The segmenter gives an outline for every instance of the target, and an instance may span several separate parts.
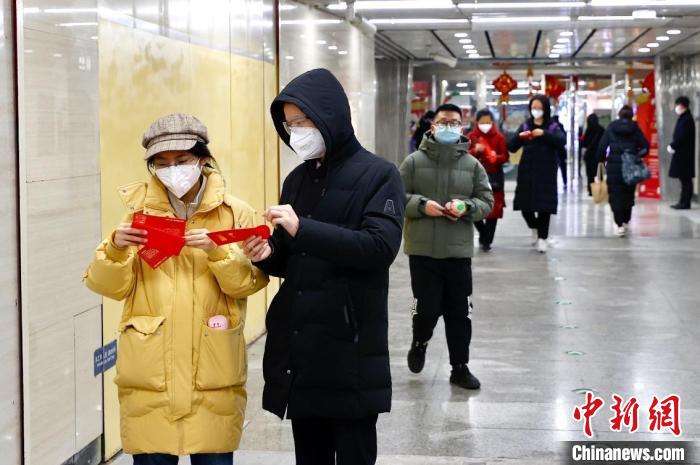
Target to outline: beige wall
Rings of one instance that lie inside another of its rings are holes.
[[[319,68],[326,68],[333,72],[344,87],[349,99],[354,127],[358,138],[365,148],[371,151],[375,151],[375,104],[376,92],[374,50],[374,39],[364,34],[347,22],[338,20],[336,16],[329,15],[313,8],[288,0],[282,0],[279,5],[284,8],[280,12],[280,66],[279,73],[280,89],[295,77],[310,69]],[[300,162],[297,156],[283,144],[280,152],[281,180]]]
[[[14,94],[14,51],[11,4],[10,0],[1,0],[0,5],[0,216],[1,220],[0,225],[0,455],[3,463],[12,464],[19,463],[21,452],[20,384],[20,335],[18,297],[19,298],[18,265],[16,168],[17,170],[15,129],[16,125],[16,106]]]

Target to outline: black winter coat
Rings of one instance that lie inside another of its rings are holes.
[[[648,154],[649,144],[636,122],[626,119],[618,119],[610,124],[601,139],[598,149],[598,160],[604,163],[607,159],[606,170],[610,205],[613,212],[632,208],[635,203],[635,185],[630,186],[624,182],[622,171],[622,153],[627,149],[643,157]]]
[[[675,152],[672,157],[669,174],[670,178],[691,178],[695,177],[695,146],[696,140],[694,119],[689,109],[679,117],[674,130],[671,146]]]
[[[271,275],[285,279],[271,304],[266,318],[267,338],[263,363],[264,380],[263,408],[283,418],[286,410],[288,418],[358,418],[389,411],[391,404],[391,382],[388,343],[388,297],[389,269],[401,245],[405,194],[397,167],[364,149],[357,140],[352,129],[349,104],[342,86],[328,70],[318,69],[303,74],[289,83],[272,103],[271,114],[280,137],[289,145],[289,136],[283,128],[285,102],[294,103],[312,120],[322,134],[327,147],[326,156],[327,169],[316,205],[307,216],[300,215],[300,227],[294,239],[278,226],[270,239],[274,254],[257,266]],[[291,172],[283,184],[280,204],[289,204],[297,210],[300,198],[310,198],[305,191],[311,188],[308,163],[317,163],[314,159],[301,165]]]
[[[566,140],[555,121],[550,122],[546,127],[536,125],[531,119],[518,128],[517,132],[508,143],[508,151],[515,152],[523,146],[523,151],[518,170],[517,183],[514,201],[514,210],[556,214],[558,206],[557,176],[559,153],[565,146]],[[520,132],[544,129],[544,135],[530,140],[522,140],[519,136]]]
[[[598,146],[605,130],[606,129],[599,124],[588,126],[583,136],[583,139],[581,144],[586,150],[584,157],[587,178],[594,178],[596,174],[598,162]]]

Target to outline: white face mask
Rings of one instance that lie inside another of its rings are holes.
[[[679,105],[678,105],[676,106],[675,107],[675,113],[678,115],[680,115],[684,113],[685,108]]]
[[[491,129],[493,125],[491,124],[479,124],[478,126],[480,131],[485,134],[487,134]]]
[[[326,148],[324,140],[321,133],[317,128],[307,127],[292,127],[290,137],[290,145],[297,155],[304,161],[321,158],[325,154]]]
[[[531,113],[534,119],[538,119],[543,117],[544,113],[544,111],[539,109],[533,109],[532,108]]]
[[[156,169],[156,175],[169,191],[171,192],[179,199],[189,192],[199,179],[201,175],[201,165],[199,163],[191,165],[182,165],[165,167]]]

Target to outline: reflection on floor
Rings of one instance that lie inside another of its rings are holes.
[[[474,260],[475,289],[474,332],[471,368],[484,385],[480,392],[467,392],[448,384],[449,366],[441,323],[429,347],[426,368],[421,375],[410,374],[404,362],[411,339],[409,309],[412,302],[407,263],[403,253],[393,267],[390,295],[390,334],[394,392],[393,413],[381,416],[378,424],[380,465],[523,464],[552,463],[561,450],[560,440],[584,440],[580,425],[571,418],[572,407],[583,403],[582,389],[592,389],[607,402],[593,421],[594,438],[606,440],[672,440],[670,432],[649,433],[648,410],[651,398],[675,393],[681,395],[683,439],[700,439],[700,374],[696,368],[700,353],[700,293],[697,288],[700,275],[700,210],[676,213],[664,203],[642,200],[635,209],[630,238],[614,238],[612,216],[607,206],[595,206],[589,198],[570,193],[560,195],[560,213],[553,222],[552,247],[547,255],[537,254],[529,244],[529,232],[519,214],[509,210],[499,226],[491,253],[478,253]],[[294,464],[291,425],[261,411],[261,404],[263,340],[250,349],[249,403],[247,425],[235,465]],[[634,434],[610,432],[612,392],[626,399],[636,395],[640,403],[640,431]]]

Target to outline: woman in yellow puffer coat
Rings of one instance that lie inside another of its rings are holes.
[[[208,140],[206,127],[191,115],[175,114],[158,119],[144,135],[145,158],[152,175],[149,183],[134,183],[119,190],[128,211],[125,220],[98,248],[85,276],[86,286],[105,297],[125,301],[120,327],[116,380],[119,390],[122,441],[125,452],[134,454],[134,465],[176,465],[180,455],[192,455],[192,465],[232,465],[233,452],[239,445],[246,403],[245,387],[247,366],[243,328],[246,310],[246,298],[266,286],[268,278],[245,257],[237,245],[216,246],[205,233],[212,231],[256,226],[255,212],[249,205],[225,193],[224,182],[206,146]],[[185,247],[154,270],[137,255],[139,246],[145,243],[148,232],[131,228],[132,214],[138,213],[186,220]],[[210,328],[207,321],[218,314],[228,319],[229,329]]]

